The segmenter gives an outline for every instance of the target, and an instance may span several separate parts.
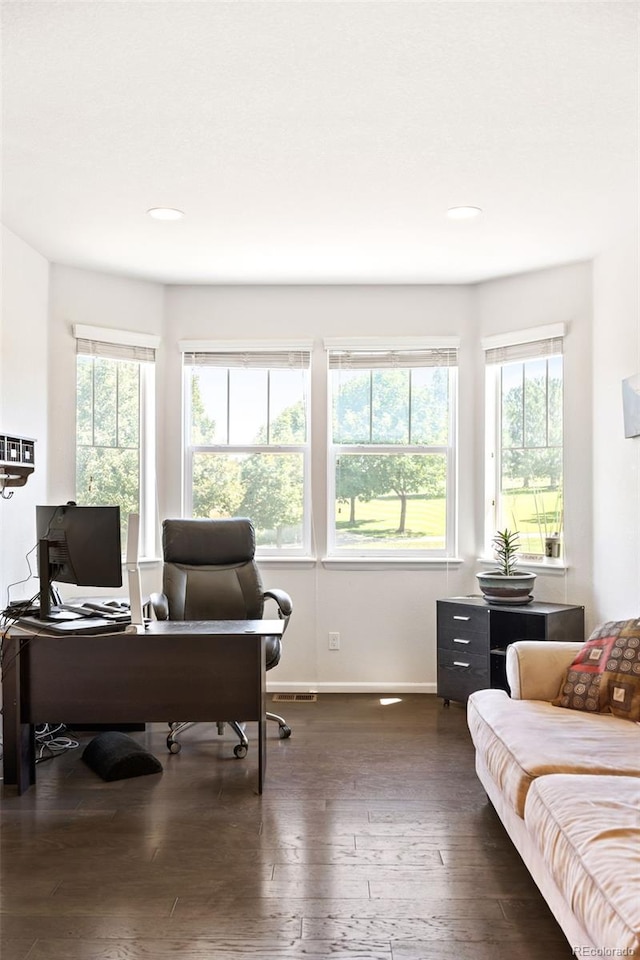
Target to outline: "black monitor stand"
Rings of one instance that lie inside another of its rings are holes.
[[[38,617],[42,620],[51,620],[53,610],[61,604],[62,600],[57,588],[52,584],[52,570],[49,555],[49,542],[46,538],[38,541],[38,573],[40,586],[39,601],[39,610]]]

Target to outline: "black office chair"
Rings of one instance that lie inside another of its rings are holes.
[[[215,519],[168,519],[163,522],[163,594],[151,594],[151,603],[157,620],[262,620],[266,598],[276,601],[278,617],[285,621],[283,633],[287,626],[292,610],[292,602],[287,593],[280,589],[263,590],[260,574],[255,561],[255,532],[251,520],[243,518]],[[223,733],[225,723],[229,724],[241,741],[233,750],[237,757],[247,756],[248,741],[240,721],[226,718],[218,723],[218,732]],[[280,637],[270,636],[266,638],[266,670],[273,669],[280,660],[282,644]],[[176,737],[195,723],[191,721],[171,722],[167,743],[169,751],[177,754],[181,746]],[[280,736],[283,740],[292,734],[283,717],[267,712],[267,719],[278,723]]]

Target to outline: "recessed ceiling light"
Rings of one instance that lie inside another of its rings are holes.
[[[157,220],[176,220],[180,219],[184,216],[184,212],[173,208],[168,208],[158,207],[156,208],[152,208],[147,211],[148,215]]]
[[[461,220],[474,218],[482,214],[482,209],[475,206],[458,206],[448,208],[447,215],[450,219]]]

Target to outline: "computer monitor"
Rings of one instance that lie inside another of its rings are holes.
[[[120,522],[120,508],[116,506],[80,506],[70,502],[61,506],[36,506],[36,521],[38,544],[38,568],[40,583],[40,618],[45,619],[51,615],[51,586],[53,582],[63,582],[81,586],[106,587],[122,587],[122,564]]]

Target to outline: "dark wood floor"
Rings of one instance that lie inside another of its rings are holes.
[[[572,952],[511,844],[475,776],[472,750],[461,705],[445,709],[434,696],[405,696],[399,704],[383,706],[375,695],[324,695],[315,703],[280,704],[294,731],[291,740],[281,742],[270,724],[267,777],[263,797],[256,795],[256,750],[243,761],[233,758],[231,732],[219,739],[213,727],[199,726],[184,734],[182,753],[173,757],[166,752],[164,727],[155,724],[147,733],[134,734],[163,762],[163,774],[105,783],[87,768],[77,750],[38,766],[38,784],[20,799],[6,786],[1,801],[1,957],[9,960],[323,960],[566,960]],[[93,734],[81,734],[82,746]]]

